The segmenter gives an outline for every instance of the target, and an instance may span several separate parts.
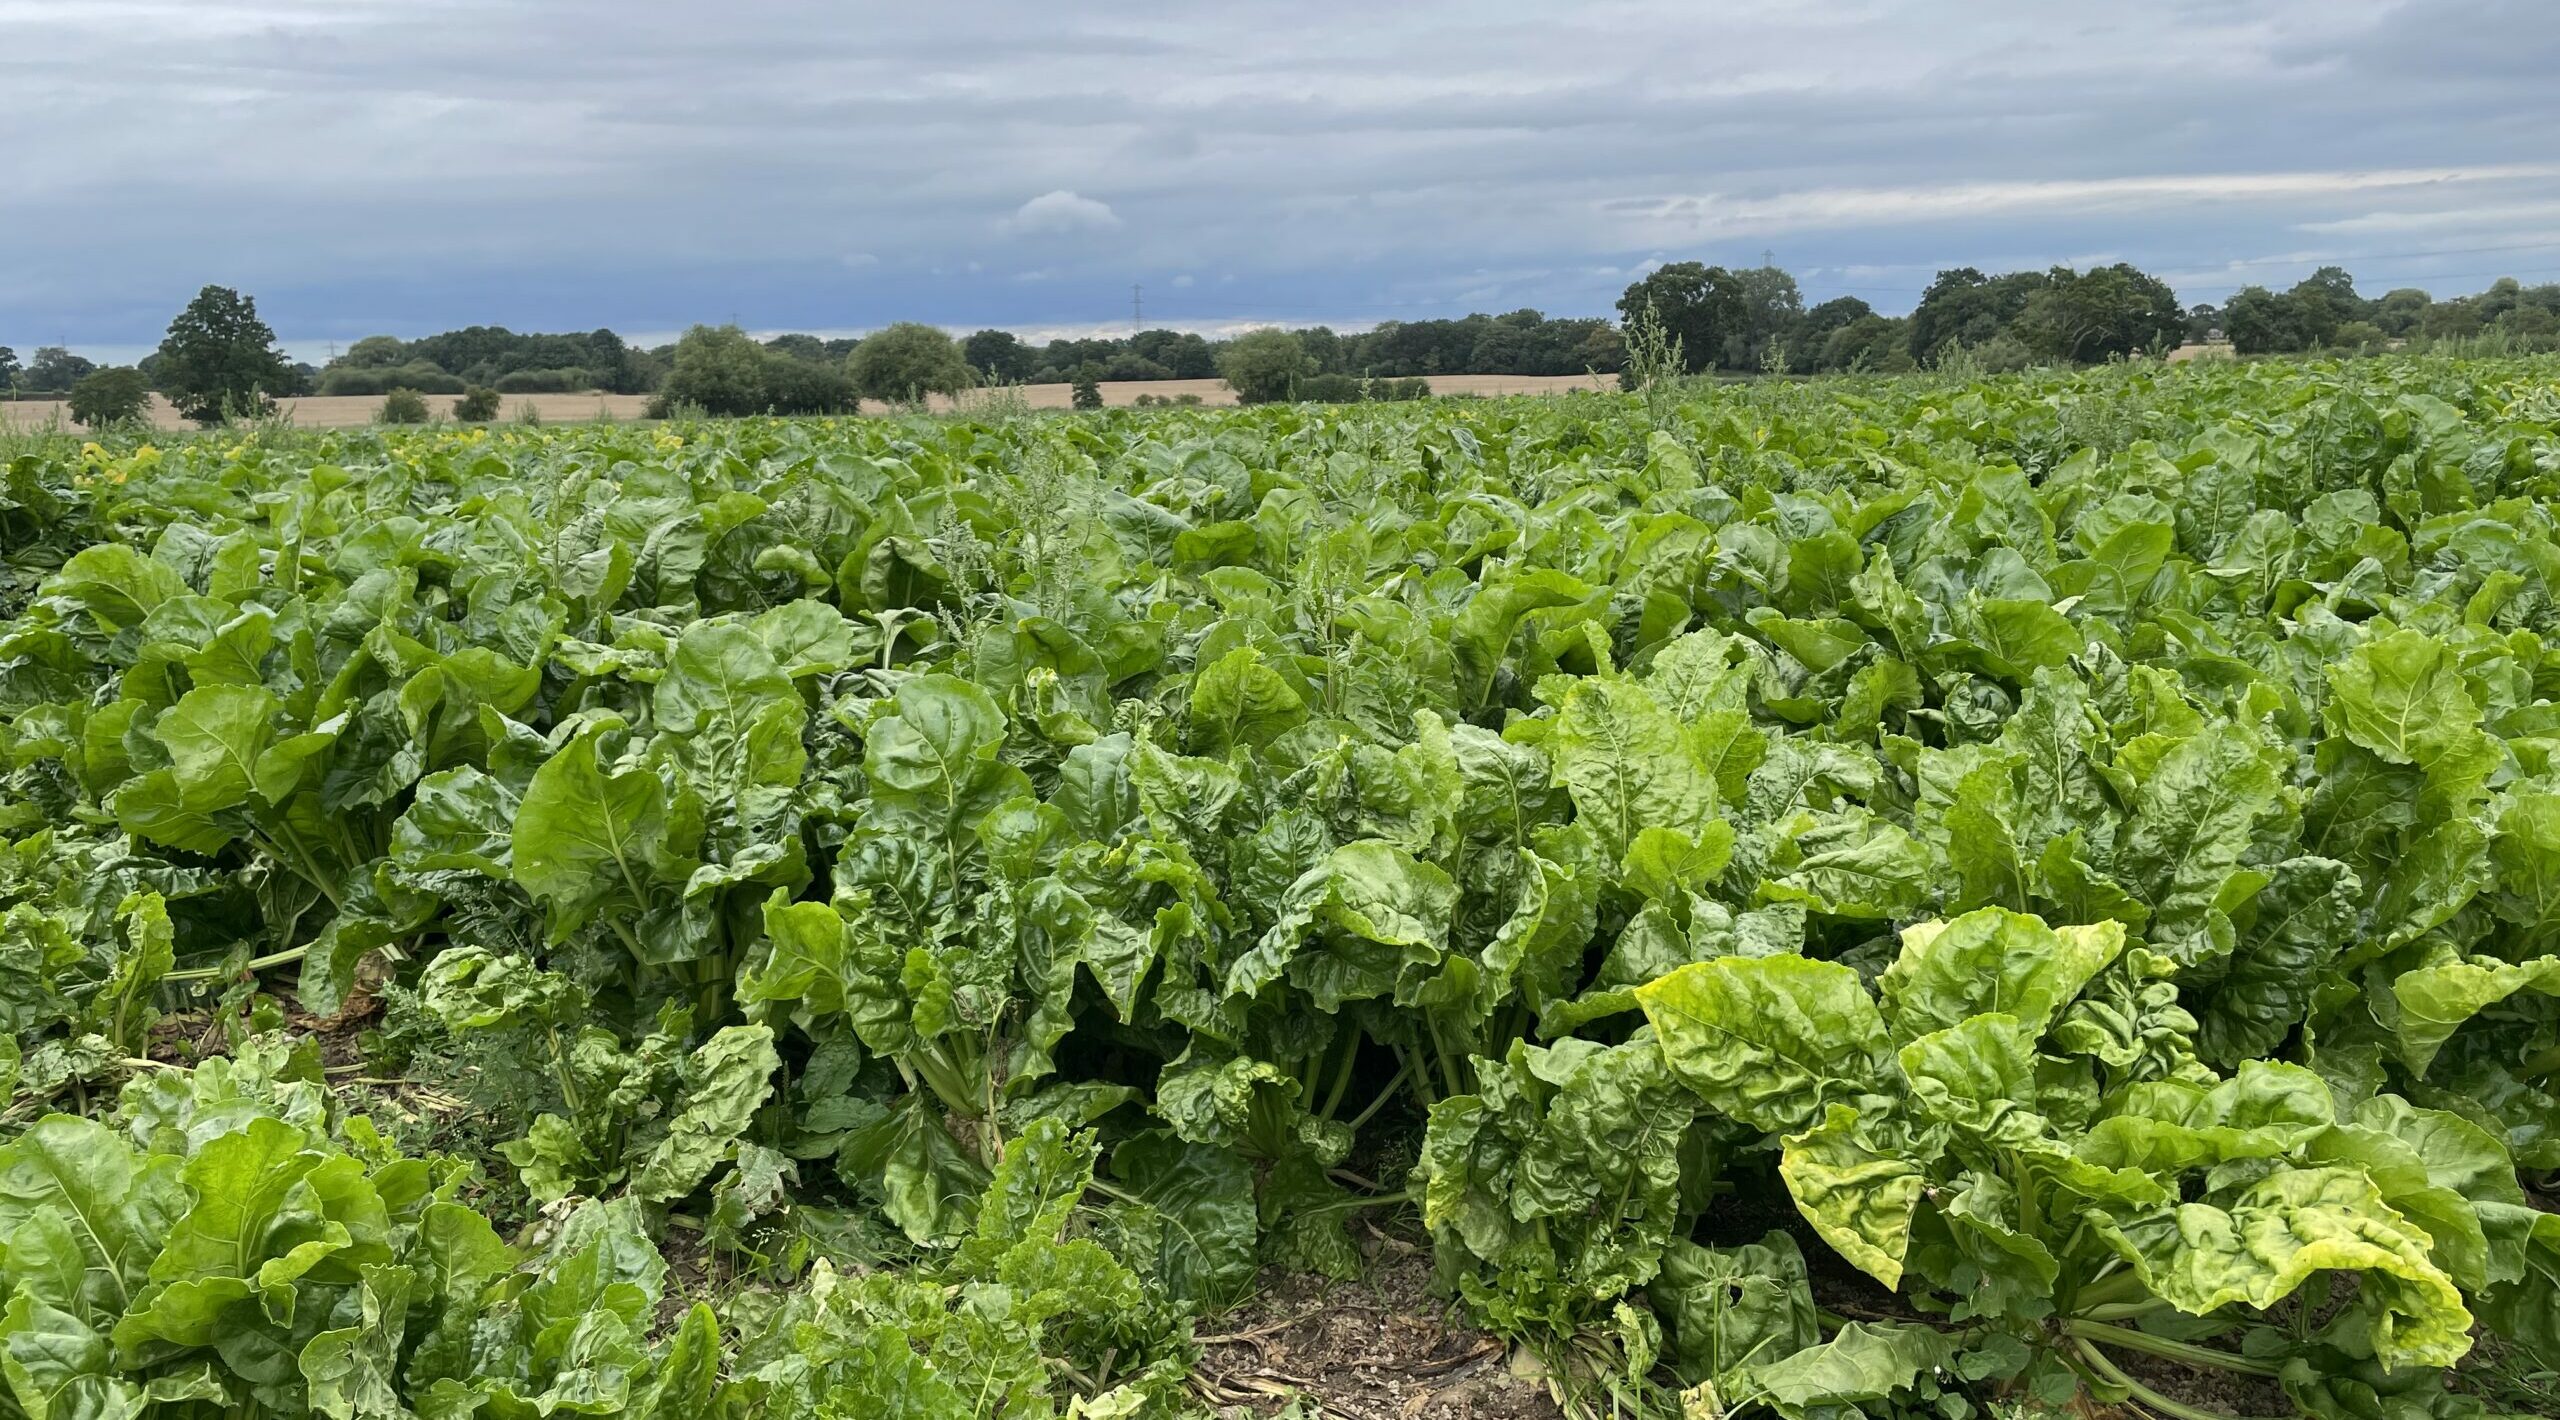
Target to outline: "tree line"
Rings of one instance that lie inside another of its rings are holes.
[[[63,347],[39,347],[27,361],[0,345],[0,394],[73,396],[73,418],[92,424],[140,413],[155,390],[200,423],[265,412],[275,399],[307,394],[399,397],[404,414],[421,395],[457,395],[456,417],[493,418],[501,395],[589,391],[654,395],[654,409],[725,413],[852,413],[866,400],[897,405],[988,384],[1072,383],[1080,405],[1099,402],[1099,382],[1223,379],[1247,402],[1413,397],[1436,375],[1621,373],[1633,341],[1687,373],[1890,372],[1950,365],[1989,371],[2159,354],[2185,343],[2225,340],[2241,355],[2487,344],[2501,350],[2560,350],[2560,282],[2529,286],[2505,277],[2479,293],[2440,299],[2413,287],[2364,298],[2345,269],[2326,266],[2285,290],[2248,285],[2221,303],[2182,308],[2167,283],[2128,264],[1987,274],[1971,266],[1940,271],[1907,315],[1885,315],[1854,295],[1806,306],[1794,276],[1773,264],[1741,269],[1681,261],[1656,268],[1628,286],[1616,305],[1619,318],[1550,317],[1536,310],[1382,324],[1363,332],[1263,329],[1220,340],[1168,329],[1034,343],[993,328],[956,339],[936,327],[902,322],[853,340],[792,333],[759,340],[735,326],[697,326],[673,343],[643,350],[612,331],[536,335],[481,325],[405,341],[385,334],[361,339],[319,369],[287,359],[248,295],[208,285],[173,322],[162,345],[132,368],[103,368]]]
[[[317,372],[310,392],[321,395],[381,395],[403,388],[426,394],[459,394],[483,386],[503,395],[597,391],[618,394],[649,394],[663,380],[664,362],[630,346],[610,329],[581,334],[520,334],[501,327],[477,326],[406,341],[382,334],[359,340]]]
[[[2221,328],[2238,354],[2267,354],[2330,350],[2369,350],[2402,346],[2455,346],[2483,341],[2505,350],[2531,351],[2560,349],[2560,282],[2527,286],[2512,277],[2500,278],[2481,293],[2441,300],[2418,288],[2397,288],[2369,300],[2358,293],[2350,273],[2331,265],[2281,293],[2256,284],[2235,292],[2220,308],[2199,305],[2191,317],[2191,327]]]
[[[270,413],[276,398],[305,392],[313,372],[290,362],[277,345],[273,331],[258,317],[254,300],[230,288],[206,286],[172,322],[158,348],[135,367],[103,367],[59,347],[39,348],[32,363],[21,367],[12,349],[0,346],[0,389],[15,393],[49,393],[68,397],[72,418],[93,428],[142,416],[154,391],[165,396],[183,416],[204,425]]]
[[[1908,316],[1885,316],[1857,296],[1843,296],[1806,308],[1793,275],[1775,266],[1735,269],[1683,261],[1659,267],[1628,287],[1617,306],[1625,327],[1656,343],[1686,372],[1754,372],[1804,374],[1850,371],[1895,372],[1940,364],[1957,352],[1983,369],[2019,368],[2034,363],[2091,363],[2174,348],[2183,341],[2189,321],[2172,290],[2158,279],[2124,263],[2080,272],[2067,267],[1989,275],[1970,267],[1940,271]]]
[[[1427,379],[1390,373],[1352,372],[1344,338],[1330,331],[1257,330],[1220,342],[1173,331],[1141,332],[1125,341],[1055,341],[1037,353],[1010,333],[984,330],[959,341],[933,326],[899,322],[854,342],[819,342],[808,336],[786,336],[759,342],[736,326],[695,327],[668,350],[668,372],[652,403],[653,412],[825,414],[854,412],[864,400],[896,406],[985,386],[1021,383],[1068,383],[1077,408],[1100,408],[1103,380],[1221,379],[1247,404],[1289,399],[1341,402],[1427,395]]]
[[[1792,275],[1774,266],[1736,269],[1686,262],[1662,266],[1628,287],[1617,306],[1627,330],[1662,346],[1687,372],[1893,372],[1962,362],[1969,368],[1998,372],[2038,364],[2080,364],[2169,351],[2183,344],[2225,341],[2240,355],[2374,350],[2484,340],[2514,351],[2560,349],[2560,283],[2530,286],[2503,277],[2482,293],[2441,299],[2414,287],[2364,299],[2345,269],[2329,265],[2284,291],[2246,286],[2222,303],[2181,308],[2167,283],[2128,264],[1987,274],[1971,266],[1940,271],[1906,316],[1885,316],[1857,296],[1842,296],[1807,308]]]
[[[1292,330],[1315,373],[1389,379],[1465,374],[1554,375],[1616,372],[1624,362],[1624,348],[1611,321],[1594,317],[1552,318],[1533,308],[1498,315],[1472,314],[1460,318],[1384,322],[1363,333],[1341,333],[1322,325]],[[1007,331],[977,331],[961,342],[969,365],[1007,383],[1057,383],[1087,371],[1100,379],[1118,381],[1221,378],[1218,359],[1233,342],[1168,330],[1146,330],[1127,336],[1053,340],[1036,346]]]
[[[1226,379],[1248,403],[1268,398],[1348,399],[1411,395],[1415,380],[1434,375],[1616,373],[1626,356],[1615,325],[1603,318],[1554,318],[1526,309],[1499,315],[1385,323],[1366,332],[1343,333],[1321,326],[1285,332],[1297,353],[1272,364],[1279,346],[1259,331],[1221,340],[1168,328],[1034,343],[1005,330],[982,329],[956,340],[934,327],[903,322],[854,340],[791,333],[758,341],[736,326],[698,326],[670,346],[626,351],[632,391],[652,393],[660,409],[690,408],[710,412],[843,413],[866,400],[894,405],[986,385],[1067,383],[1096,400],[1100,382]],[[335,392],[351,362],[403,375],[437,359],[436,338],[406,345],[376,336],[360,343],[321,374],[321,392]]]

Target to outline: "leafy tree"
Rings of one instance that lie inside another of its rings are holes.
[[[1408,377],[1455,373],[1576,374],[1593,369],[1616,371],[1625,361],[1625,346],[1613,324],[1601,318],[1553,318],[1526,308],[1498,315],[1472,314],[1460,318],[1388,322],[1359,335],[1344,335],[1323,326],[1294,329],[1314,374],[1338,373],[1361,377]],[[1035,352],[1001,331],[980,331],[962,344],[971,367],[1038,382],[1068,382],[1079,365],[1100,365],[1106,379],[1215,379],[1219,346],[1196,334],[1158,328],[1119,338],[1059,339]],[[1022,363],[1018,370],[1003,363],[1017,350]]]
[[[1139,382],[1174,379],[1174,373],[1169,367],[1130,351],[1123,351],[1103,367],[1103,377],[1108,380]]]
[[[1218,357],[1220,375],[1246,405],[1288,400],[1297,381],[1316,372],[1297,336],[1285,330],[1268,328],[1248,332],[1229,341]]]
[[[825,353],[824,347],[811,336],[786,336],[762,345],[734,326],[694,326],[673,348],[672,369],[651,408],[659,418],[681,405],[696,408],[708,415],[726,417],[769,413],[796,415],[851,413],[860,405],[849,376],[835,359],[808,359],[791,351]]]
[[[17,354],[12,348],[0,345],[0,391],[5,391],[14,387],[16,381],[22,370]]]
[[[501,395],[498,390],[485,386],[473,386],[454,405],[454,416],[458,421],[468,423],[485,423],[494,421],[501,409]]]
[[[1595,319],[1582,323],[1588,328],[1566,358],[1564,368],[1556,373],[1578,374],[1588,372],[1617,374],[1627,361],[1627,346],[1622,334],[1612,323]]]
[[[2050,283],[2046,272],[2019,272],[1990,278],[1972,267],[1941,270],[1909,317],[1909,350],[1915,360],[1928,364],[1948,345],[1980,347],[2007,332],[2033,295]]]
[[[1806,311],[1787,337],[1790,370],[1795,373],[1808,373],[1833,367],[1826,361],[1829,338],[1839,330],[1876,314],[1868,302],[1854,296],[1842,296],[1822,303]]]
[[[32,391],[66,391],[98,368],[95,363],[60,346],[36,348],[19,381],[21,388]]]
[[[2176,347],[2184,338],[2186,319],[2168,285],[2128,264],[2120,263],[2081,274],[2060,266],[2048,273],[2044,288],[2031,294],[2009,329],[2032,352],[2051,359],[2086,363]]]
[[[1727,350],[1730,368],[1754,370],[1766,369],[1771,353],[1781,346],[1788,332],[1804,317],[1801,293],[1792,275],[1770,264],[1737,272],[1735,276],[1742,289],[1746,318],[1741,348]]]
[[[1907,322],[1868,312],[1827,333],[1818,354],[1820,370],[1878,373],[1906,371],[1914,367],[1907,348]]]
[[[2339,328],[2347,322],[2364,320],[2369,313],[2369,305],[2355,290],[2352,277],[2340,267],[2324,266],[2297,284],[2287,294],[2294,305],[2294,321],[2304,341],[2303,349],[2336,344]]]
[[[2357,295],[2350,275],[2339,267],[2323,267],[2282,294],[2254,285],[2233,294],[2222,311],[2222,322],[2236,352],[2243,354],[2296,352],[2345,343],[2371,345],[2367,330],[2346,331],[2349,325],[2363,325],[2388,336],[2391,322],[2424,328],[2429,335],[2454,333],[2461,320],[2440,320],[2419,291],[2395,292],[2383,302],[2369,302]]]
[[[899,322],[863,338],[850,355],[847,370],[855,390],[862,397],[897,403],[921,402],[928,393],[955,395],[975,385],[970,365],[949,335],[936,327],[914,322]]]
[[[1347,363],[1362,373],[1387,376],[1408,376],[1463,372],[1470,368],[1475,348],[1490,320],[1480,315],[1464,319],[1383,323],[1358,339]],[[1311,372],[1326,372],[1330,366],[1310,351]]]
[[[2535,349],[2549,349],[2560,332],[2560,316],[2546,305],[2520,303],[2500,318],[2498,324],[2511,335]],[[2343,341],[2345,330],[2352,327],[2342,327],[2341,337]]]
[[[2483,321],[2477,306],[2470,300],[2458,299],[2432,303],[2421,317],[2421,331],[2430,340],[2457,339],[2476,334],[2482,329]]]
[[[181,415],[206,426],[235,414],[258,414],[271,409],[274,394],[292,387],[290,370],[270,328],[257,315],[254,300],[228,288],[207,285],[172,323],[161,346],[157,379]]]
[[[983,329],[968,336],[962,345],[962,357],[972,369],[994,381],[1014,383],[1027,380],[1037,365],[1032,350],[1010,331]]]
[[[1089,363],[1077,367],[1071,382],[1071,406],[1078,411],[1093,411],[1103,408],[1104,401],[1100,386],[1100,372],[1097,366]]]
[[[674,345],[670,343],[646,351],[634,350],[629,353],[629,362],[634,391],[654,393],[662,387],[672,371]]]
[[[1188,379],[1216,378],[1215,350],[1200,335],[1163,329],[1136,332],[1128,341],[1129,350],[1134,354],[1165,369],[1169,378]]]
[[[1514,323],[1494,321],[1472,348],[1467,368],[1473,371],[1496,372],[1528,372],[1537,361],[1538,343],[1534,331]]]
[[[1579,358],[1595,327],[1605,329],[1607,323],[1588,319],[1549,319],[1537,310],[1524,308],[1485,321],[1465,369],[1469,373],[1543,375],[1581,373],[1592,366]]]
[[[392,368],[406,364],[413,358],[404,342],[387,334],[361,338],[330,363],[333,368],[368,369]]]
[[[1748,348],[1751,325],[1751,300],[1743,282],[1729,269],[1682,261],[1663,266],[1627,288],[1617,304],[1623,320],[1632,322],[1650,308],[1666,336],[1680,343],[1686,373],[1731,366],[1734,353]]]
[[[664,378],[664,367],[645,353],[632,349],[612,330],[559,334],[525,334],[499,327],[477,326],[404,341],[388,336],[366,336],[329,364],[320,382],[324,392],[379,393],[406,382],[426,393],[459,392],[472,385],[487,385],[504,393],[535,390],[555,392],[601,389],[618,394],[648,392]],[[434,383],[389,378],[390,371],[432,371]],[[800,336],[783,339],[819,345],[812,337]]]
[[[1118,342],[1102,339],[1066,340],[1052,340],[1043,349],[1035,376],[1039,381],[1052,383],[1071,380],[1079,366],[1089,363],[1099,366],[1107,362],[1119,349]]]
[[[1362,401],[1364,382],[1347,374],[1319,373],[1302,378],[1293,388],[1293,397],[1300,402],[1335,404],[1357,403]]]
[[[2522,285],[2515,277],[2499,277],[2488,288],[2469,299],[2480,311],[2485,321],[2498,321],[2515,308],[2521,299]]]
[[[2416,332],[2433,300],[2427,292],[2416,288],[2396,288],[2374,302],[2372,321],[2389,336],[2405,337]]]
[[[859,399],[850,378],[840,363],[811,361],[769,352],[763,366],[764,394],[762,410],[783,415],[825,415],[858,413]]]
[[[1295,332],[1298,336],[1310,362],[1318,372],[1347,373],[1365,354],[1357,338],[1346,338],[1329,327],[1320,325]],[[1207,368],[1200,374],[1184,374],[1185,378],[1217,378],[1215,351],[1203,340],[1200,345],[1208,357]]]
[[[429,362],[418,359],[398,366],[350,367],[342,363],[333,365],[317,381],[317,392],[325,396],[379,396],[398,388],[413,389],[425,394],[463,394],[470,388],[470,383]]]
[[[560,387],[598,388],[617,393],[637,393],[648,387],[649,376],[637,354],[614,332],[602,329],[585,333],[544,334],[515,332],[503,327],[477,326],[420,338],[407,344],[404,362],[423,361],[471,383],[488,384],[505,392],[502,378],[525,371],[578,371],[576,378]]]
[[[515,370],[496,377],[493,387],[503,394],[546,393],[572,393],[598,388],[599,382],[592,372],[578,367],[550,370]]]
[[[69,410],[72,420],[93,430],[142,418],[149,408],[150,385],[140,371],[127,366],[98,370],[81,378],[69,391]]]
[[[690,405],[716,417],[756,414],[766,407],[767,352],[739,327],[696,325],[679,340],[674,350],[672,370],[659,396],[663,405]]]
[[[2224,328],[2236,353],[2244,355],[2296,351],[2308,348],[2310,342],[2297,303],[2289,296],[2277,294],[2262,286],[2252,285],[2233,293],[2223,308]]]
[[[781,334],[763,343],[769,352],[797,360],[814,363],[829,360],[826,342],[811,334]]]
[[[429,422],[431,415],[424,397],[417,390],[395,389],[388,394],[376,412],[375,422],[386,425],[420,425]]]
[[[1522,374],[1571,374],[1597,368],[1615,370],[1624,362],[1624,346],[1610,322],[1595,318],[1550,319],[1538,310],[1525,308],[1498,315],[1471,314],[1459,319],[1386,323],[1361,336],[1342,337],[1325,328],[1297,331],[1317,372],[1400,378],[1455,373]]]
[[[1952,351],[1960,351],[1967,362],[1982,374],[2004,374],[2023,370],[2037,363],[2038,357],[2024,342],[2014,335],[2004,332],[1977,346],[1948,348]],[[1912,369],[1906,354],[1905,363],[1895,368]]]
[[[1743,326],[1743,300],[1722,265],[1711,267],[1701,261],[1674,261],[1668,266],[1658,266],[1618,297],[1618,323],[1632,328],[1640,319],[1658,326],[1665,338],[1679,342],[1684,374],[1713,366],[1729,335]]]

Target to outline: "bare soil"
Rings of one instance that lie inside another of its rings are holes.
[[[1237,1420],[1273,1416],[1295,1399],[1305,1414],[1337,1420],[1560,1420],[1562,1413],[1543,1381],[1516,1372],[1501,1341],[1465,1325],[1450,1301],[1433,1293],[1429,1253],[1406,1239],[1377,1235],[1367,1276],[1353,1283],[1274,1271],[1263,1274],[1261,1294],[1207,1334],[1194,1388],[1223,1415]]]
[[[545,424],[645,419],[648,396],[578,393],[503,396],[501,420],[516,420],[528,404]],[[1546,395],[1614,387],[1614,377],[1568,376],[1456,375],[1430,378],[1433,394],[1483,396]],[[278,401],[283,417],[300,429],[364,428],[374,423],[383,400],[370,396],[316,396]],[[1212,379],[1101,383],[1105,406],[1125,408],[1147,394],[1171,402],[1190,395],[1206,406],[1234,405],[1236,396],[1222,381]],[[1072,388],[1066,384],[1042,384],[969,392],[956,403],[963,408],[1015,401],[1033,410],[1063,410],[1072,406]],[[65,404],[58,401],[0,402],[0,425],[26,430],[55,426],[77,431]],[[155,427],[175,431],[191,428],[166,401],[154,396],[150,416]],[[427,396],[430,413],[449,421],[455,396]],[[936,412],[950,412],[956,402],[938,395],[930,402]]]

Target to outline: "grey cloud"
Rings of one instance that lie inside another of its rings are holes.
[[[662,0],[466,0],[433,6],[350,6],[335,0],[0,0],[0,181],[16,218],[0,228],[0,342],[144,340],[194,285],[224,279],[256,289],[287,333],[436,328],[465,319],[654,327],[737,313],[754,325],[860,326],[898,317],[1061,326],[1106,318],[1142,280],[1175,320],[1435,314],[1468,302],[1598,311],[1645,260],[1753,260],[1767,244],[1820,295],[1852,288],[1891,308],[1942,262],[2039,264],[2102,252],[2194,276],[2191,297],[2299,272],[2227,264],[2290,252],[2399,252],[2542,237],[2560,182],[2542,169],[2560,105],[2547,83],[2560,35],[2531,0],[2301,0],[2066,9],[2014,0],[1744,6],[1632,0],[1557,8],[1515,0],[1267,7],[845,6],[807,0],[709,9]],[[2479,267],[2401,258],[2373,266],[2375,285]],[[2354,181],[2391,170],[2504,174],[2431,183]]]

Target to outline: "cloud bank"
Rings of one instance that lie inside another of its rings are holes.
[[[0,0],[0,192],[0,344],[147,344],[198,285],[241,285],[297,344],[467,325],[662,330],[733,317],[753,327],[853,329],[902,318],[1056,328],[1122,320],[1139,283],[1151,322],[1365,321],[1534,305],[1555,313],[1604,312],[1631,275],[1663,260],[1780,261],[1818,298],[1847,292],[1901,310],[1939,267],[2131,260],[2174,276],[2191,300],[2342,257],[2366,285],[2474,289],[2490,273],[2558,275],[2560,30],[2539,0],[2273,0],[2061,8],[2018,0],[1786,4],[1619,0],[1564,8],[1510,0],[1382,6],[1314,0],[1287,13],[1151,1],[1097,8],[989,0],[960,24],[947,12],[788,1],[710,11],[668,0],[453,0],[433,7],[321,0]]]

